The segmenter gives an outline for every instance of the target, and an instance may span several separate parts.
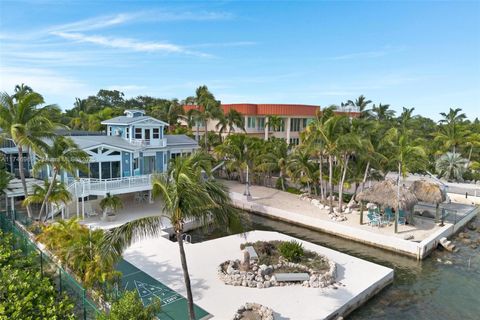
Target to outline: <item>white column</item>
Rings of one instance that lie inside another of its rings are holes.
[[[82,194],[82,219],[85,219],[85,205],[84,201],[85,202],[84,198],[84,194]]]
[[[12,196],[11,199],[11,210],[12,214],[15,208],[14,207],[14,196]]]
[[[76,213],[78,219],[79,216],[79,204],[78,197],[77,186],[77,182],[75,182],[74,189],[75,195],[76,209]]]
[[[149,203],[152,204],[153,203],[152,194],[152,190],[149,190]]]
[[[265,117],[265,121],[264,134],[264,140],[267,141],[268,139],[269,132],[269,128],[268,121],[269,121],[268,117]]]
[[[286,140],[287,144],[290,144],[290,139],[291,123],[291,118],[286,118]]]

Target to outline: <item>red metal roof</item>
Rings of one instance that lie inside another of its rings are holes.
[[[320,106],[316,105],[292,104],[257,104],[240,103],[236,104],[222,104],[221,106],[225,114],[231,109],[234,109],[244,115],[267,115],[290,116],[315,116],[318,111],[320,111]],[[199,108],[195,105],[185,105],[183,109],[186,111]],[[353,116],[359,116],[356,112],[349,113],[341,112],[337,113],[342,114]]]

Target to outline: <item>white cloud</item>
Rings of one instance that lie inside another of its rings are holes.
[[[67,97],[71,99],[74,96],[84,96],[90,94],[91,90],[82,82],[75,79],[55,72],[47,69],[31,68],[9,67],[0,66],[0,90],[11,93],[16,85],[23,83],[31,87],[36,91],[45,96],[51,96],[67,98]],[[53,103],[55,102],[47,101],[49,103]]]
[[[176,53],[180,53],[207,57],[211,55],[188,50],[181,46],[174,44],[163,42],[148,42],[127,38],[118,38],[95,35],[88,35],[80,33],[52,32],[55,35],[65,39],[79,42],[90,43],[112,48],[131,50],[141,52],[155,52]]]
[[[82,20],[76,22],[60,25],[54,26],[49,28],[49,32],[55,31],[58,32],[62,31],[73,32],[95,30],[123,24],[132,20],[133,20],[141,15],[138,13],[123,13],[115,15],[109,16],[104,16],[98,17]]]

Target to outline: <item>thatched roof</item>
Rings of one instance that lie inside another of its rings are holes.
[[[399,202],[398,204],[397,190],[397,185],[394,181],[390,180],[386,180],[375,184],[371,187],[362,191],[356,196],[356,200],[371,202],[384,206],[395,208],[399,205],[400,209],[411,209],[418,201],[414,194],[405,187],[400,187],[400,193]]]
[[[438,184],[426,181],[427,180],[417,180],[410,186],[409,190],[414,193],[418,200],[421,201],[431,203],[440,203],[446,200],[445,194],[442,190]]]

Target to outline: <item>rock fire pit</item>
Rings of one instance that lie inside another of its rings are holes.
[[[273,314],[273,310],[267,307],[257,303],[247,303],[240,307],[237,311],[232,320],[274,320],[275,318]]]

